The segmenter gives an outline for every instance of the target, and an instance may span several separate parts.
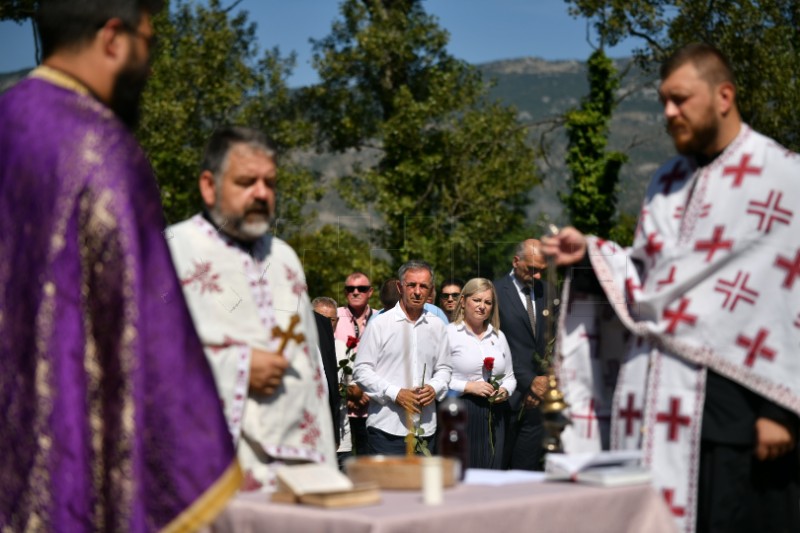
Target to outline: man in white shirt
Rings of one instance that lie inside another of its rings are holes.
[[[452,370],[445,325],[441,320],[424,311],[424,304],[434,284],[434,272],[426,262],[411,260],[398,270],[400,300],[397,305],[374,319],[362,337],[355,364],[354,379],[371,398],[367,423],[370,453],[396,455],[405,453],[409,418],[422,430],[421,437],[428,449],[432,449],[432,439],[436,429],[435,400],[445,398]]]

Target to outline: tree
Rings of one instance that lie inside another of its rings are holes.
[[[571,13],[591,19],[604,42],[612,46],[626,37],[635,37],[643,42],[636,55],[643,65],[653,67],[681,45],[694,41],[703,41],[717,46],[729,57],[737,77],[738,103],[744,119],[756,129],[796,151],[800,150],[800,90],[800,32],[800,3],[795,0],[565,0],[572,5]]]
[[[137,133],[152,163],[160,186],[166,218],[174,223],[198,211],[201,205],[197,183],[200,161],[205,143],[214,129],[222,124],[241,124],[262,129],[277,143],[280,154],[309,143],[311,139],[311,126],[303,121],[285,82],[293,67],[295,57],[282,58],[277,48],[259,57],[255,39],[255,25],[249,22],[246,10],[232,16],[219,0],[210,0],[207,5],[179,0],[171,9],[165,9],[155,18],[154,25],[160,43],[153,57],[153,73],[143,97],[142,121]],[[313,174],[287,159],[281,165],[278,202],[279,230],[300,231],[303,226],[300,211],[309,199],[319,197]]]
[[[600,47],[588,59],[589,94],[578,108],[567,112],[565,125],[568,138],[567,165],[571,172],[570,193],[559,195],[568,211],[572,224],[583,232],[608,238],[613,227],[617,204],[616,187],[619,180],[619,170],[628,157],[619,152],[606,152],[610,120],[615,104],[615,92],[619,86],[619,79],[612,61],[605,54]]]
[[[35,13],[37,0],[3,0],[0,4],[0,20],[13,20],[19,23],[32,18]]]
[[[449,37],[424,10],[420,0],[345,0],[341,7],[341,19],[334,22],[331,35],[314,43],[314,62],[322,82],[307,93],[319,131],[319,146],[336,150],[372,148],[380,154],[377,162],[343,178],[338,189],[353,208],[373,209],[382,217],[383,227],[375,233],[375,242],[398,263],[413,257],[427,259],[443,275],[471,276],[478,272],[481,242],[500,240],[503,233],[523,225],[527,193],[538,182],[534,169],[534,153],[526,142],[526,130],[517,122],[515,110],[486,101],[486,86],[477,70],[449,55],[445,48]]]

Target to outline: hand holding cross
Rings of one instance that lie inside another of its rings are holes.
[[[299,314],[295,314],[290,318],[290,322],[287,329],[283,330],[277,325],[272,328],[272,335],[277,338],[281,338],[281,342],[277,350],[277,352],[282,354],[289,340],[293,340],[299,344],[305,340],[305,336],[301,333],[294,333],[294,329],[300,321]]]

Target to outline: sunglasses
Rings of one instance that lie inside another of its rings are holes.
[[[344,290],[348,293],[352,293],[356,291],[359,291],[360,293],[364,293],[368,292],[371,288],[371,286],[367,285],[351,286],[347,285]]]
[[[456,292],[452,293],[441,293],[441,299],[444,300],[448,300],[452,299],[455,300],[460,296],[460,293]]]

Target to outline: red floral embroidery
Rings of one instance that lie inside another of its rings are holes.
[[[199,289],[201,294],[208,292],[223,292],[218,282],[220,275],[211,273],[211,262],[199,261],[195,263],[195,270],[185,278],[180,281],[183,286],[190,285],[199,284]]]
[[[246,345],[247,343],[243,341],[238,340],[225,335],[221,344],[213,345],[208,346],[211,352],[215,354],[224,349],[228,348],[232,346],[237,346]]]
[[[293,270],[287,266],[285,266],[286,274],[287,279],[292,283],[292,292],[298,296],[307,291],[307,285],[301,280],[298,272]]]
[[[313,447],[315,446],[321,434],[316,422],[316,418],[308,411],[304,409],[303,414],[303,420],[300,424],[301,429],[305,430],[302,440],[303,443]]]
[[[264,485],[255,478],[252,473],[252,470],[247,470],[246,472],[240,488],[244,492],[255,491],[261,488]]]
[[[325,394],[325,389],[323,385],[322,378],[322,374],[319,368],[317,368],[314,379],[317,385],[316,393],[318,398],[322,398]]]

